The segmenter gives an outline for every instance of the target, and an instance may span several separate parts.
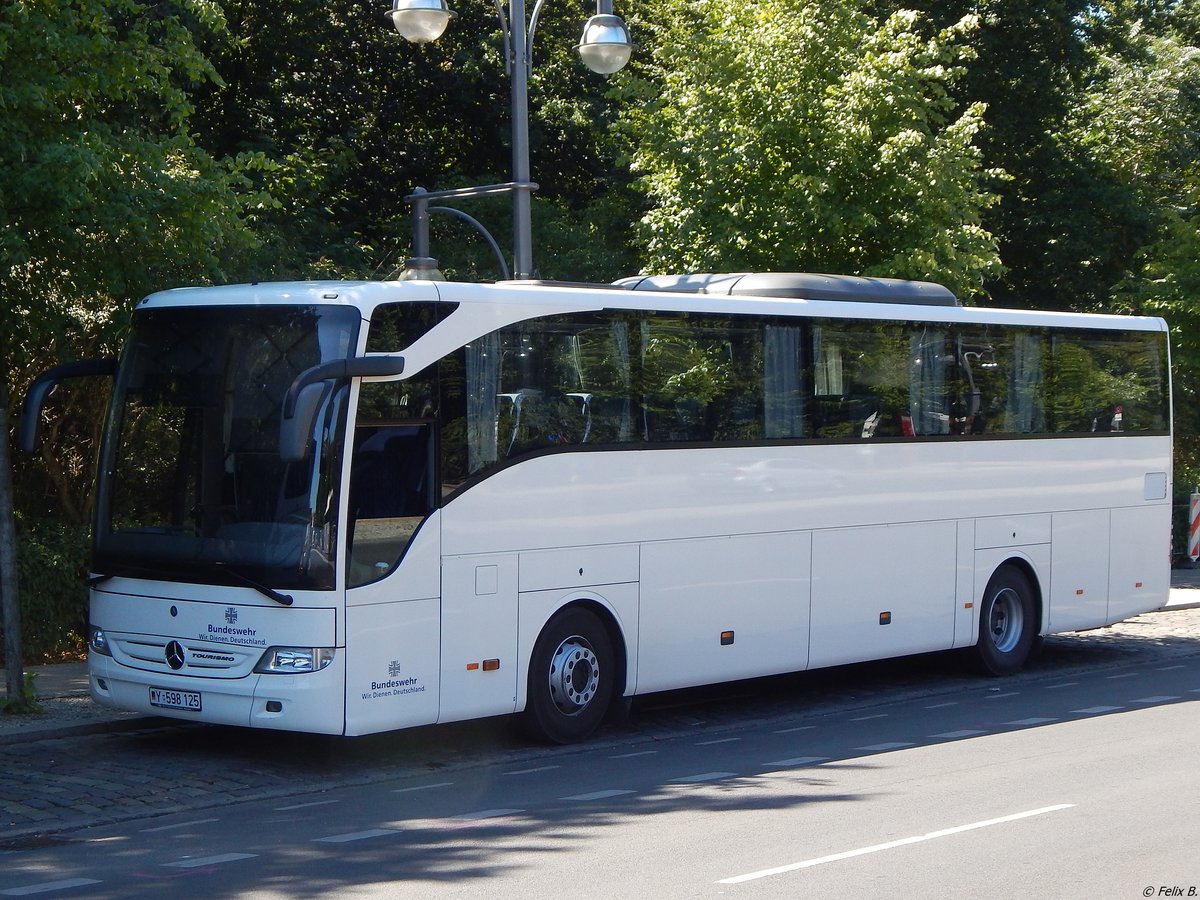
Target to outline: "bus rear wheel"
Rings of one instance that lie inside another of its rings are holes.
[[[979,637],[974,650],[974,661],[978,669],[986,675],[999,676],[1010,675],[1020,670],[1029,658],[1037,635],[1035,600],[1033,587],[1027,575],[1015,566],[1007,565],[997,570],[988,583],[980,610]]]
[[[566,609],[552,617],[537,640],[530,663],[526,707],[522,715],[522,724],[526,732],[536,739],[563,744],[583,740],[594,732],[604,718],[613,693],[615,666],[611,638],[601,621],[589,611],[578,607]]]

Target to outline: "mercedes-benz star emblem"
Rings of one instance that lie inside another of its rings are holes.
[[[180,670],[184,665],[186,660],[184,649],[180,642],[173,640],[165,646],[165,659],[170,668],[174,670]]]

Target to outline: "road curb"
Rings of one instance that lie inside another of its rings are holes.
[[[0,747],[18,744],[32,743],[37,741],[84,736],[95,734],[117,733],[162,727],[178,723],[173,720],[162,717],[150,716],[139,716],[131,718],[112,719],[46,728],[31,727],[26,730],[16,730],[6,733],[0,733]]]

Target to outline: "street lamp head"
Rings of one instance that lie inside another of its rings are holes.
[[[598,14],[592,16],[585,24],[579,44],[576,48],[584,64],[591,70],[599,74],[612,74],[624,67],[632,54],[633,46],[628,28],[625,23],[619,16],[612,14]]]
[[[384,13],[390,18],[397,31],[407,40],[414,43],[428,43],[436,40],[442,35],[451,19],[457,14],[450,9],[446,0],[394,0],[392,9]]]

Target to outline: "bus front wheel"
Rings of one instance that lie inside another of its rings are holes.
[[[987,586],[980,609],[979,638],[975,647],[974,659],[977,668],[985,674],[995,676],[1010,675],[1020,670],[1030,656],[1037,634],[1037,622],[1034,590],[1027,575],[1015,566],[1004,566],[993,575]]]
[[[537,739],[563,744],[582,740],[594,732],[604,717],[612,697],[615,669],[611,638],[601,621],[589,611],[578,607],[566,609],[552,617],[537,640],[530,663],[526,707],[522,715],[522,724],[526,732]]]

